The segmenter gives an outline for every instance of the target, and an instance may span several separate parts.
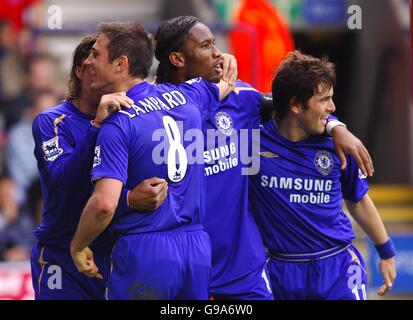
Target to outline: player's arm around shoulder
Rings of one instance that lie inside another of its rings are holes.
[[[348,130],[344,124],[336,120],[329,120],[326,126],[327,132],[332,136],[334,143],[335,150],[340,159],[341,164],[341,168],[344,169],[347,165],[346,154],[353,156],[358,166],[365,176],[372,176],[374,172],[373,162],[369,153],[367,149],[361,141]]]
[[[391,288],[396,277],[395,249],[392,242],[387,233],[382,220],[374,204],[368,194],[365,194],[363,198],[359,202],[355,203],[346,200],[346,205],[350,213],[358,224],[374,243],[377,251],[381,259],[379,265],[379,269],[384,281],[383,285],[378,289],[378,294],[382,296],[386,294]]]
[[[138,211],[145,211],[143,212],[153,211],[159,208],[164,202],[167,196],[168,192],[168,185],[167,180],[156,177],[152,177],[142,181],[135,187],[131,190],[127,192],[126,198],[128,207]]]
[[[133,100],[126,96],[126,92],[118,92],[114,93],[102,95],[97,111],[95,118],[92,122],[94,126],[100,128],[104,120],[111,115],[118,111],[123,107],[127,108],[131,108],[133,104]]]

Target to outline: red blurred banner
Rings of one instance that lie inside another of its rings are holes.
[[[27,261],[22,263],[0,263],[0,300],[34,300],[34,293],[32,285],[30,265]]]

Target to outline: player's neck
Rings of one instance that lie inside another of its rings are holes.
[[[121,80],[116,83],[116,88],[114,92],[119,92],[123,91],[126,92],[138,84],[144,82],[145,80],[141,78],[134,78],[128,77],[126,78]]]
[[[95,98],[87,96],[88,97],[82,96],[79,98],[74,100],[73,102],[75,105],[82,113],[90,115],[95,116],[100,101]]]
[[[287,114],[282,120],[276,123],[277,128],[281,135],[283,136],[287,139],[291,141],[295,142],[307,139],[310,135],[302,129],[297,119]]]
[[[171,72],[168,77],[167,82],[176,85],[178,85],[190,79],[186,79],[180,72]]]

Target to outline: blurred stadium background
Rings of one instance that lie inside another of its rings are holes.
[[[398,277],[393,290],[385,299],[413,299],[413,107],[410,23],[411,9],[409,0],[267,0],[263,6],[256,6],[258,0],[106,0],[0,0],[0,299],[33,299],[28,260],[30,249],[34,241],[32,231],[38,222],[42,204],[31,135],[31,123],[35,115],[43,109],[53,105],[63,98],[72,51],[83,36],[94,31],[98,22],[104,20],[135,20],[143,23],[152,33],[163,19],[179,15],[195,15],[211,27],[217,38],[217,45],[222,51],[237,54],[241,78],[264,91],[269,90],[269,79],[279,58],[292,46],[315,56],[327,55],[337,64],[338,82],[335,92],[336,114],[367,146],[373,158],[376,172],[374,177],[370,179],[371,189],[370,193],[398,249],[397,261]],[[374,290],[381,284],[377,268],[377,256],[372,244],[356,225],[358,237],[356,244],[363,252],[369,267],[369,299],[379,299]],[[361,16],[357,17],[357,8],[361,9]],[[157,64],[155,60],[152,77]],[[262,9],[269,5],[271,10]]]

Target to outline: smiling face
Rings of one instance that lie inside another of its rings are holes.
[[[308,100],[306,107],[300,106],[297,116],[301,127],[304,132],[308,135],[319,135],[324,133],[325,127],[327,120],[328,116],[335,111],[335,105],[332,99],[333,95],[333,87],[329,88],[320,84],[319,84],[317,92]]]
[[[98,37],[98,38],[91,51],[91,53],[85,62],[86,65],[89,69],[90,76],[91,82],[91,88],[102,93],[102,94],[117,91],[115,90],[116,84],[118,59],[115,59],[111,62],[109,62],[109,57],[107,48],[110,41],[106,35],[102,33]]]
[[[92,101],[92,104],[96,104],[96,109],[98,105],[101,95],[101,93],[92,86],[93,82],[96,78],[96,74],[92,70],[92,65],[87,65],[85,62],[80,66],[76,68],[76,75],[80,82],[80,86],[81,98],[86,99]]]
[[[184,45],[184,63],[183,72],[186,80],[197,77],[202,77],[211,82],[219,82],[222,71],[222,62],[221,52],[215,45],[215,37],[207,26],[201,23],[197,23],[190,29]]]

